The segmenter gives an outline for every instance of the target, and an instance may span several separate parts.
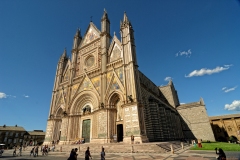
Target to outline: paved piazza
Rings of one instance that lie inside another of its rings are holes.
[[[158,160],[216,160],[216,155],[214,151],[194,151],[187,150],[183,151],[180,151],[174,154],[167,154],[169,153],[161,154],[153,154],[149,153],[145,154],[139,153],[122,153],[120,154],[106,153],[106,159],[113,160],[153,160],[151,159]],[[3,155],[0,159],[7,160],[25,160],[29,159],[33,160],[67,160],[69,153],[65,152],[50,152],[48,156],[43,156],[41,155],[37,157],[29,156],[29,151],[23,151],[23,155],[21,156],[13,157],[12,154],[13,150],[6,150]],[[240,160],[240,152],[225,152],[227,156],[227,160]],[[93,160],[98,159],[100,159],[100,154],[93,153],[92,156],[93,156]],[[83,160],[84,158],[83,152],[78,155],[78,160]]]

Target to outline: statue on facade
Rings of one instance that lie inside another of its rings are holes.
[[[122,111],[121,102],[119,98],[116,103],[117,113],[117,121],[123,120],[122,119]]]

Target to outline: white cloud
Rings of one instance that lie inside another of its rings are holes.
[[[29,96],[27,95],[22,95],[26,98],[29,98]]]
[[[172,80],[172,78],[171,77],[167,77],[163,80],[168,81]]]
[[[0,99],[7,98],[7,95],[5,93],[1,92],[0,93]]]
[[[180,103],[182,105],[187,103]]]
[[[192,53],[191,50],[191,49],[186,50],[188,51],[178,51],[180,52],[176,53],[176,57],[179,56],[184,56],[185,54],[186,57],[190,57]]]
[[[199,70],[195,70],[190,73],[187,75],[184,76],[186,77],[201,76],[202,76],[206,74],[210,75],[216,73],[223,72],[221,71],[228,70],[230,68],[228,64],[228,67],[221,67],[217,66],[216,68],[212,69],[203,68]]]
[[[227,87],[223,87],[222,90],[228,89],[227,88]]]
[[[227,89],[225,86],[224,92],[226,92],[226,93],[234,90],[238,87],[236,85],[235,87]]]
[[[226,104],[224,108],[224,109],[229,110],[240,110],[240,100],[235,100],[231,103],[233,104]]]

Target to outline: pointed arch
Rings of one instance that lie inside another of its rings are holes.
[[[99,99],[97,95],[92,91],[87,90],[82,92],[78,95],[77,96],[74,100],[70,108],[70,114],[72,115],[81,114],[83,113],[82,109],[87,105],[89,105],[91,107],[91,111],[97,110],[99,107]]]
[[[118,91],[114,90],[116,91],[111,92],[109,95],[107,99],[107,103],[110,108],[114,106],[117,100],[120,99],[121,102],[124,102],[125,100],[122,92]]]

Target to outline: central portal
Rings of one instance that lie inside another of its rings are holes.
[[[123,141],[123,125],[122,124],[118,124],[117,127],[117,141],[119,142]]]
[[[85,142],[90,142],[90,128],[91,120],[89,119],[85,120],[83,120],[82,125],[82,138],[84,138]]]

